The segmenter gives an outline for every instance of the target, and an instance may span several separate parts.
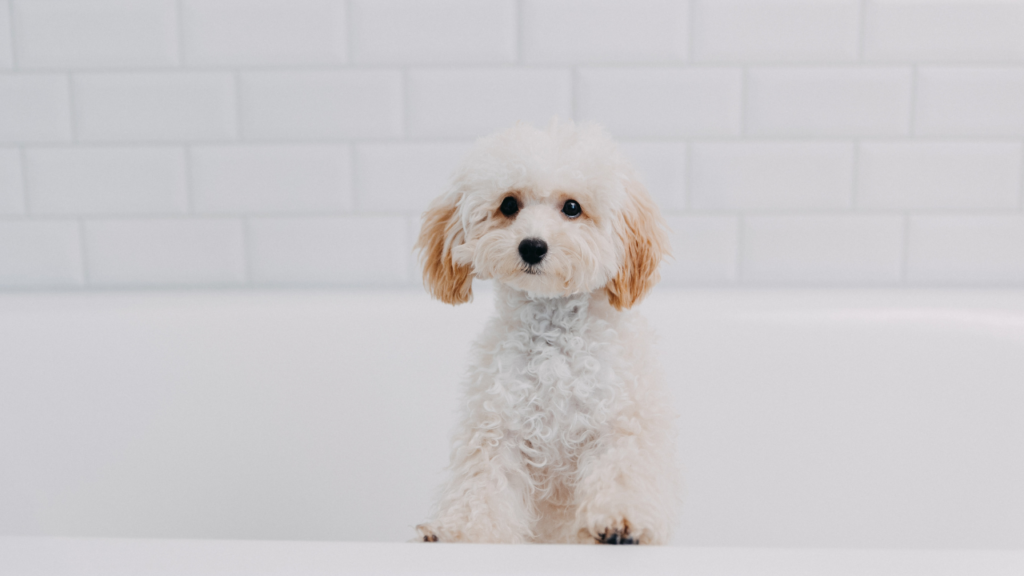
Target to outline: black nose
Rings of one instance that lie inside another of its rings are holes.
[[[521,241],[518,248],[520,255],[525,262],[531,265],[539,263],[543,258],[546,253],[548,248],[546,243],[542,240],[533,238],[528,238]]]

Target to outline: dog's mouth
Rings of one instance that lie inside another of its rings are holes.
[[[523,272],[530,275],[537,275],[541,273],[539,265],[525,264],[522,269],[522,273]]]

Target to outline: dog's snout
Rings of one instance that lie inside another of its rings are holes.
[[[547,251],[548,247],[545,241],[534,238],[528,238],[521,241],[518,248],[521,258],[527,263],[531,265],[539,263],[543,258]]]

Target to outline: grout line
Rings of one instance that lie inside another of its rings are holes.
[[[82,276],[82,286],[87,287],[91,285],[91,280],[89,272],[88,258],[88,254],[85,228],[86,226],[84,217],[80,217],[76,219],[78,228],[78,232],[80,248],[79,252],[80,256]]]
[[[852,142],[852,166],[850,198],[850,212],[856,212],[858,207],[860,176],[860,140],[855,138]]]
[[[70,72],[67,76],[67,82],[68,96],[70,133],[72,146],[80,141],[78,135],[79,132],[77,119],[76,92],[74,88],[74,74]]]
[[[736,259],[735,284],[744,284],[744,277],[743,273],[745,265],[744,258],[744,241],[747,215],[740,213],[735,215],[736,221],[737,238],[736,251]]]
[[[190,145],[182,148],[183,160],[183,168],[185,172],[186,196],[186,214],[194,217],[196,208],[195,195],[194,176],[192,168],[192,153],[193,147]]]
[[[867,0],[861,0],[859,4],[858,27],[859,25],[858,34],[857,63],[864,63],[865,42],[866,38],[867,12]]]
[[[237,71],[232,74],[234,95],[233,101],[234,107],[234,120],[235,138],[230,141],[238,142],[243,141],[242,96],[242,91],[241,72]]]
[[[523,23],[523,0],[516,0],[514,5],[516,33],[515,64],[522,64],[523,60],[523,40],[524,36]]]
[[[748,127],[748,119],[749,93],[748,89],[749,83],[749,69],[743,66],[740,76],[741,81],[740,90],[740,103],[739,118],[740,130],[739,137],[745,140],[749,132]]]
[[[696,7],[695,9],[696,0],[689,0],[687,4],[687,24],[686,29],[687,37],[686,41],[687,47],[687,56],[686,61],[692,63],[696,61],[695,52],[695,19]]]
[[[910,91],[908,109],[909,115],[908,124],[908,135],[913,138],[916,134],[917,130],[916,123],[916,110],[918,83],[918,67],[916,64],[911,66]]]
[[[21,179],[24,214],[27,217],[31,215],[28,168],[27,153],[24,146],[17,147],[18,155],[18,160]]]
[[[14,4],[13,0],[9,0],[7,6],[8,10],[9,28],[10,36],[9,41],[12,64],[12,70],[16,70],[19,69],[19,60],[17,50]]]
[[[1024,159],[1019,152],[1020,168],[1020,172],[1019,176],[1020,180],[1019,184],[1020,188],[1020,192],[1018,198],[1018,203],[1017,208],[1018,212],[1024,209]],[[1022,149],[1024,149],[1024,143],[1019,143],[1022,144]]]
[[[693,142],[685,142],[684,156],[683,160],[684,164],[684,189],[680,204],[680,210],[689,212],[692,201],[693,187],[693,161],[692,157],[693,151]]]
[[[903,215],[902,253],[901,257],[900,284],[906,285],[908,282],[909,254],[910,242],[910,213],[906,211]]]
[[[176,12],[176,31],[177,51],[178,67],[184,67],[186,64],[185,59],[184,36],[184,10],[182,0],[176,0],[175,4]]]
[[[353,24],[352,19],[352,12],[351,0],[347,0],[343,3],[344,17],[345,22],[344,31],[346,36],[345,39],[345,45],[346,53],[345,61],[350,67],[354,60]]]
[[[401,102],[399,108],[399,113],[401,114],[400,125],[401,141],[409,141],[409,119],[411,116],[411,100],[409,92],[409,71],[407,67],[400,70],[400,79],[401,87],[399,92],[401,97]]]
[[[577,123],[581,121],[579,100],[580,98],[580,73],[578,67],[574,66],[570,70],[570,87],[571,117]]]
[[[250,217],[241,217],[243,249],[243,280],[242,285],[250,287],[254,284],[252,276],[252,250]]]
[[[350,214],[358,214],[361,212],[360,207],[361,203],[360,201],[361,195],[356,185],[358,180],[358,169],[356,159],[355,145],[348,145],[349,171],[349,192],[351,201],[349,211]]]

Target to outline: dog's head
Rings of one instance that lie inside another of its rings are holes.
[[[536,295],[556,296],[590,292],[604,288],[612,305],[621,310],[638,302],[658,280],[658,266],[669,247],[661,216],[634,172],[605,131],[596,125],[553,122],[545,131],[523,124],[480,140],[453,177],[450,189],[433,202],[424,216],[418,244],[426,285],[435,298],[452,305],[470,301],[472,278],[492,279]]]

